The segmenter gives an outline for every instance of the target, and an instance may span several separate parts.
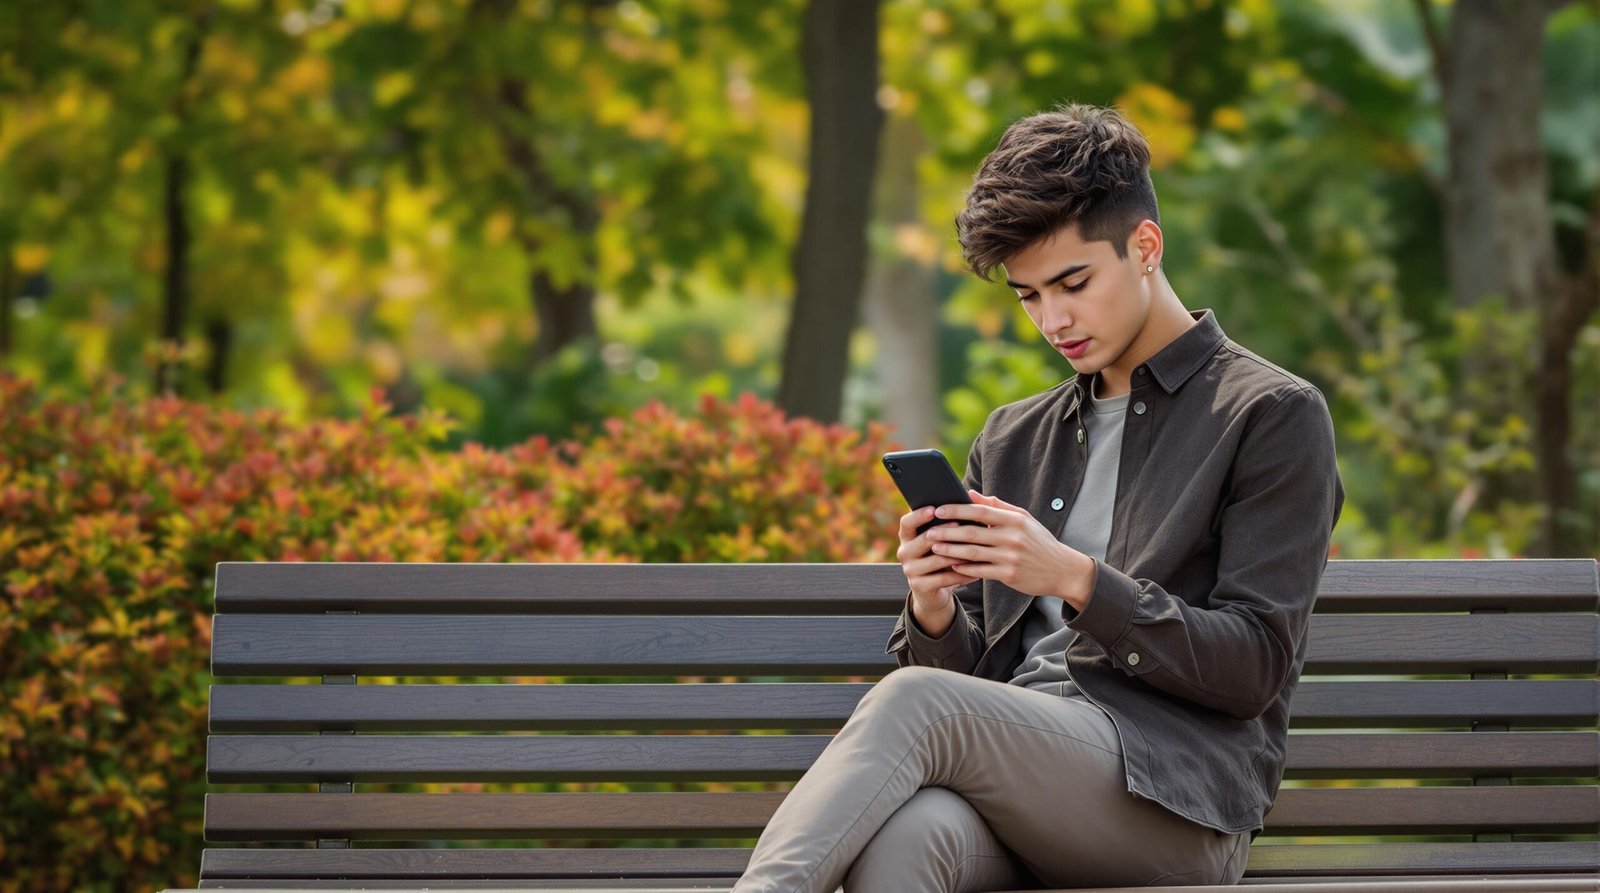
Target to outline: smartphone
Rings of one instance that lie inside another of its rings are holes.
[[[883,465],[893,479],[911,509],[955,503],[972,504],[966,488],[940,450],[934,449],[891,451],[882,456]],[[936,518],[917,527],[918,535],[934,526],[950,523],[951,519]],[[955,519],[960,525],[987,526],[969,519]]]

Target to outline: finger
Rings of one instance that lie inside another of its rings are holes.
[[[934,527],[924,534],[932,544],[941,543],[962,543],[984,545],[990,545],[1000,542],[1003,532],[987,525],[965,525],[952,522]]]
[[[980,501],[984,504],[1003,509],[1015,511],[1024,511],[1021,507],[1011,504],[996,496],[992,495],[981,494],[978,491],[969,489],[969,495],[976,501]]]
[[[939,519],[964,520],[971,520],[986,524],[992,525],[1008,518],[1012,512],[993,506],[980,504],[948,503],[937,507],[936,515]]]
[[[992,563],[970,561],[954,563],[950,568],[952,572],[957,572],[978,579],[997,579],[1001,574],[1000,566]]]
[[[935,542],[930,551],[937,556],[965,562],[985,562],[994,557],[994,550],[987,546],[978,544],[943,542]]]
[[[930,554],[917,558],[903,564],[903,569],[909,579],[934,575],[947,570],[959,560],[946,556]]]
[[[917,529],[922,524],[934,519],[934,507],[930,506],[908,512],[900,517],[899,536],[902,542],[908,542],[918,536]]]
[[[923,584],[921,588],[935,588],[942,589],[949,586],[959,586],[973,581],[979,578],[972,577],[951,571],[928,576],[919,582]]]

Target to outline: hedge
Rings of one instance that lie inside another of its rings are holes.
[[[134,395],[118,377],[102,379],[82,393],[45,392],[28,379],[0,373],[0,569],[7,609],[0,617],[0,661],[4,666],[0,758],[10,781],[0,793],[0,891],[135,890],[194,885],[200,850],[213,568],[221,560],[786,562],[892,561],[902,504],[877,460],[892,444],[886,427],[873,422],[863,431],[794,418],[747,394],[735,400],[702,399],[697,416],[684,417],[655,402],[563,441],[537,437],[510,448],[441,450],[452,422],[440,413],[395,414],[378,390],[357,418],[296,422],[273,410],[241,411],[169,397]]]

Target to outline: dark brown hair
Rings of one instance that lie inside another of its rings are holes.
[[[1006,129],[997,146],[980,164],[964,208],[955,219],[964,260],[974,273],[987,281],[994,269],[1032,243],[1074,223],[1080,240],[1111,242],[1119,260],[1127,257],[1126,243],[1134,229],[1146,218],[1159,224],[1157,200],[1149,173],[1150,149],[1145,137],[1114,108],[1072,103],[1017,120]]]

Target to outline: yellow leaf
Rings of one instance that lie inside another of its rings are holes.
[[[413,76],[407,71],[395,71],[384,75],[378,78],[374,86],[374,97],[378,104],[386,107],[405,97],[413,88]]]
[[[22,242],[13,247],[13,262],[19,273],[25,275],[35,273],[43,269],[50,256],[50,247],[38,243]]]

